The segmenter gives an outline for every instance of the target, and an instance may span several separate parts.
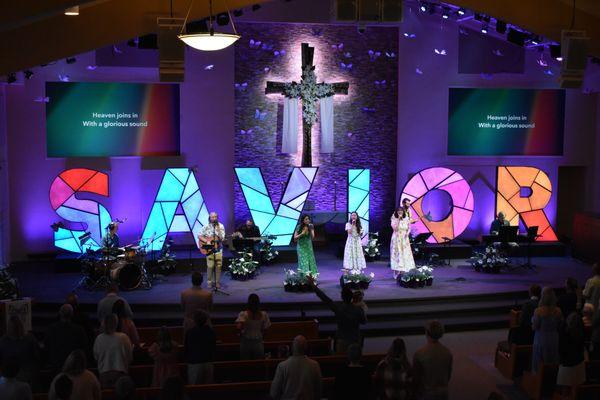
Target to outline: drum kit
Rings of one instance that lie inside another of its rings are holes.
[[[114,283],[118,284],[122,290],[149,289],[152,287],[152,278],[147,272],[145,267],[146,261],[146,246],[141,246],[138,244],[113,249],[103,248],[96,250],[88,249],[80,259],[84,275],[76,287],[84,287],[89,290],[103,289]]]

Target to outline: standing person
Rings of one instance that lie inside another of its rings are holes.
[[[154,361],[153,377],[152,384],[153,387],[162,387],[167,379],[171,377],[179,377],[178,356],[178,343],[172,340],[168,329],[164,326],[158,331],[157,335],[156,342],[152,344],[148,350],[148,353]]]
[[[33,335],[25,332],[25,328],[21,320],[18,316],[14,315],[10,317],[7,326],[6,333],[0,340],[0,361],[11,359],[16,360],[18,368],[18,374],[17,379],[24,382],[32,383],[36,377],[40,361],[40,353],[38,343]]]
[[[125,314],[128,318],[133,318],[133,314],[130,306],[126,300],[118,295],[119,288],[117,284],[113,283],[108,286],[106,294],[104,298],[99,301],[97,309],[97,314],[98,322],[101,323],[103,322],[105,317],[112,314],[113,306],[116,301],[120,300],[124,302]]]
[[[195,327],[189,330],[185,334],[185,341],[184,354],[187,365],[188,379],[188,384],[192,385],[197,384],[209,384],[213,382],[214,376],[214,367],[213,363],[216,349],[216,336],[213,330],[208,324],[209,315],[203,310],[197,310],[195,316]]]
[[[361,239],[363,232],[360,219],[355,211],[350,214],[350,220],[346,224],[345,229],[348,235],[345,246],[343,263],[343,267],[345,270],[359,272],[366,268],[366,264]]]
[[[298,271],[315,276],[318,272],[313,249],[312,241],[314,238],[314,227],[308,215],[302,215],[301,222],[294,234],[294,239],[297,243]]]
[[[263,359],[264,355],[263,332],[270,327],[271,323],[269,319],[268,314],[260,309],[260,300],[258,294],[251,293],[248,298],[246,310],[239,313],[236,322],[237,328],[241,331],[240,352],[240,359]]]
[[[371,391],[371,375],[368,369],[361,364],[362,350],[358,344],[353,344],[348,347],[347,355],[349,364],[339,369],[335,377],[334,390],[334,400],[361,399],[368,399]]]
[[[130,363],[132,359],[132,345],[127,335],[116,331],[118,321],[116,315],[111,314],[106,316],[103,322],[103,332],[98,335],[95,341],[93,348],[94,357],[97,361],[99,377],[102,388],[110,388],[114,387],[117,380],[128,373]]]
[[[534,337],[532,359],[532,371],[537,372],[540,363],[551,364],[558,364],[560,360],[559,349],[559,333],[563,320],[562,314],[560,310],[557,306],[557,300],[554,290],[546,286],[542,291],[538,308],[535,311],[532,320],[532,327],[534,331]]]
[[[67,358],[63,366],[62,373],[70,378],[73,384],[72,395],[72,399],[83,400],[101,400],[101,394],[100,383],[94,374],[87,369],[85,353],[81,350],[74,350]],[[62,375],[58,374],[51,384],[48,396],[49,400],[57,400],[55,388],[56,380]]]
[[[396,338],[392,343],[385,358],[377,365],[374,375],[375,386],[377,391],[377,398],[380,400],[402,400],[410,398],[411,378],[411,366],[407,356],[406,347],[404,340],[400,338]]]
[[[213,289],[213,284],[216,289],[221,289],[220,281],[223,253],[222,255],[223,245],[223,241],[225,238],[225,230],[223,225],[218,220],[218,216],[216,212],[211,212],[209,215],[209,223],[203,227],[200,233],[199,238],[200,245],[203,246],[212,245],[212,254],[206,256],[207,263],[208,287]]]
[[[529,289],[529,294],[530,298],[522,304],[518,322],[518,326],[509,331],[509,342],[519,345],[529,345],[533,344],[533,338],[532,319],[535,309],[538,307],[542,289],[538,284],[532,284]]]
[[[584,361],[585,345],[585,334],[582,319],[580,314],[573,312],[568,316],[565,329],[562,330],[559,341],[560,357],[560,363],[557,378],[557,385],[562,386],[562,390],[563,398],[570,398],[571,389],[576,386],[583,384],[586,380],[586,370]]]
[[[352,303],[353,291],[346,286],[342,287],[341,292],[342,304],[336,303],[317,287],[313,278],[309,277],[308,282],[313,288],[318,297],[334,312],[337,324],[336,339],[336,353],[341,354],[345,354],[349,346],[354,343],[362,345],[362,341],[360,331],[360,325],[366,323],[365,315],[362,308]]]
[[[321,399],[322,379],[319,363],[306,356],[307,344],[307,339],[303,336],[299,335],[294,338],[292,346],[292,356],[277,365],[275,375],[270,387],[270,395],[273,400],[288,400],[297,399],[316,400]]]
[[[32,400],[32,393],[30,385],[17,379],[17,376],[19,372],[19,363],[17,359],[11,358],[4,358],[2,361],[2,379],[0,379],[0,399],[17,400]]]
[[[444,400],[448,399],[448,384],[451,377],[453,360],[453,356],[449,349],[439,342],[444,333],[444,326],[439,322],[434,320],[428,323],[426,327],[426,332],[427,344],[416,351],[413,357],[413,362],[414,378],[417,388],[421,393],[421,398],[425,400]]]
[[[391,224],[393,231],[390,246],[390,262],[394,275],[394,279],[403,273],[415,268],[415,264],[409,239],[410,227],[410,217],[404,207],[399,207],[394,213],[391,218]]]
[[[592,272],[593,276],[589,278],[586,282],[582,293],[586,303],[594,305],[594,309],[598,309],[600,304],[600,264],[597,262],[592,265]]]
[[[48,363],[55,371],[61,368],[69,355],[73,350],[80,349],[84,351],[88,349],[87,336],[85,330],[80,326],[72,323],[73,309],[70,304],[63,304],[59,310],[59,321],[53,324],[48,328],[44,337],[44,343],[47,355]]]
[[[184,311],[184,318],[183,322],[184,332],[195,326],[194,317],[196,310],[200,309],[210,313],[212,309],[213,301],[213,296],[211,292],[202,288],[201,286],[203,282],[203,277],[202,273],[197,271],[192,273],[191,280],[193,286],[181,292],[181,304]]]
[[[137,328],[135,324],[131,318],[127,317],[127,314],[124,301],[122,300],[118,300],[114,303],[112,313],[117,316],[118,320],[117,328],[117,332],[121,332],[127,335],[131,342],[133,346],[138,347],[140,346],[140,341],[139,334]]]
[[[558,297],[557,305],[561,309],[562,315],[566,318],[572,313],[577,311],[581,309],[580,299],[578,291],[579,291],[579,287],[578,283],[576,279],[571,277],[567,277],[565,284],[565,293]]]

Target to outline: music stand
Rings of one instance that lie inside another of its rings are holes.
[[[532,226],[527,228],[527,233],[526,237],[527,249],[526,251],[527,255],[527,262],[524,264],[522,264],[522,267],[533,270],[535,270],[536,266],[532,264],[531,263],[531,243],[535,241],[538,236],[539,238],[538,231],[539,227],[537,226]]]
[[[424,262],[425,255],[423,251],[422,252],[422,248],[425,244],[427,240],[428,239],[432,236],[432,232],[424,232],[426,233],[422,233],[416,234],[418,235],[413,238],[413,245],[415,245],[421,256],[421,261]]]

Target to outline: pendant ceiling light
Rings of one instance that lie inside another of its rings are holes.
[[[193,0],[188,11],[181,32],[177,37],[187,45],[195,49],[203,51],[214,51],[223,49],[235,43],[241,36],[237,34],[233,20],[230,14],[229,18],[234,34],[215,32],[213,26],[212,0],[209,0],[209,10],[210,14],[209,21],[209,32],[193,33],[188,34],[184,32],[191,9],[195,1]],[[226,12],[229,14],[229,10]]]

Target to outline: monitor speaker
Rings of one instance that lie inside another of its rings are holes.
[[[358,17],[358,8],[357,6],[358,0],[336,0],[336,20],[341,21],[347,21],[352,22],[357,21]]]
[[[159,64],[159,77],[161,82],[184,82],[184,65],[185,45],[177,36],[180,32],[185,20],[182,18],[162,18],[157,18],[158,30]]]
[[[561,36],[561,54],[563,59],[561,67],[561,74],[559,79],[561,87],[566,88],[580,88],[583,82],[584,74],[587,63],[587,48],[589,40],[585,31],[563,30]]]

